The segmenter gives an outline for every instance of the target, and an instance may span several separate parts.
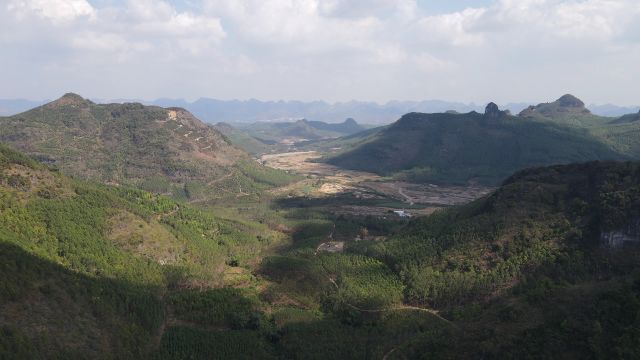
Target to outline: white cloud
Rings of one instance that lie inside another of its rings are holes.
[[[8,0],[7,9],[21,19],[30,15],[35,15],[41,18],[47,19],[57,23],[72,21],[80,17],[90,17],[95,15],[95,10],[87,1],[83,0]]]
[[[364,46],[379,24],[378,19],[370,16],[355,18],[339,18],[323,15],[322,8],[334,5],[316,0],[273,0],[269,1],[257,0],[238,0],[231,2],[223,0],[210,0],[205,2],[205,9],[213,14],[222,16],[233,24],[235,30],[248,41],[267,44],[296,45],[299,50],[332,50],[338,48],[356,48]],[[338,2],[332,2],[336,7]]]
[[[554,37],[559,39],[593,41],[607,41],[628,31],[640,14],[640,2],[633,0],[571,0],[567,1],[551,0],[502,0],[487,11],[486,16],[479,18],[478,29],[495,30],[507,32],[515,31],[526,34],[530,37]]]
[[[15,20],[14,27],[38,27],[45,30],[47,34],[30,33],[33,40],[42,39],[55,34],[60,35],[56,41],[60,46],[66,46],[84,51],[111,52],[121,61],[130,57],[136,52],[142,52],[154,49],[166,52],[170,49],[178,49],[184,54],[197,54],[215,47],[226,35],[218,18],[208,17],[187,12],[178,12],[168,2],[160,0],[129,0],[123,7],[95,9],[84,0],[12,0],[5,9],[10,18]],[[31,32],[25,28],[25,33]],[[70,41],[60,41],[67,38]]]
[[[132,97],[174,96],[179,97],[295,98],[341,100],[356,98],[383,100],[394,98],[441,98],[482,101],[491,93],[495,100],[516,101],[541,97],[545,92],[562,93],[593,83],[592,96],[617,97],[629,102],[634,93],[628,89],[629,79],[640,77],[640,70],[630,65],[640,61],[640,0],[496,0],[492,3],[436,15],[425,12],[416,0],[201,0],[178,7],[175,0],[126,0],[95,2],[84,0],[5,0],[0,6],[0,44],[4,47],[0,61],[0,78],[12,80],[15,73],[32,74],[34,81],[15,81],[25,86],[19,96],[33,97],[29,91],[51,91],[65,85],[65,92],[77,82],[98,90],[88,96],[123,97],[122,91],[135,92]],[[96,85],[94,71],[112,74],[114,85]],[[26,86],[37,82],[43,85],[34,90]]]
[[[420,53],[413,56],[412,61],[416,68],[418,70],[425,73],[430,73],[454,70],[456,66],[452,63],[445,61],[434,56],[428,53]]]
[[[469,8],[459,12],[434,16],[425,17],[418,21],[417,26],[418,31],[421,32],[420,37],[424,42],[432,42],[457,46],[477,46],[483,44],[484,38],[483,33],[474,32],[473,28],[486,12],[486,9],[479,9]]]
[[[152,45],[147,42],[138,42],[130,41],[120,34],[96,32],[83,32],[83,33],[73,37],[71,40],[71,45],[79,49],[102,52],[128,53],[134,51],[146,51],[151,49]]]

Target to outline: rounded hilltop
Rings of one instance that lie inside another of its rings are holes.
[[[72,106],[85,107],[95,103],[89,100],[84,98],[78,94],[69,92],[64,95],[58,99],[46,105],[50,107]]]
[[[557,100],[556,101],[557,104],[563,107],[578,108],[585,108],[585,103],[576,97],[570,94],[565,94]]]
[[[530,106],[522,111],[519,115],[528,117],[533,116],[541,116],[551,118],[560,118],[568,116],[592,114],[586,107],[584,102],[575,96],[570,94],[565,94],[555,101],[548,103],[541,103],[534,106]]]

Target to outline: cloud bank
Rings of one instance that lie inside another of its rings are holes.
[[[450,12],[431,12],[423,0],[210,0],[174,2],[159,0],[7,0],[0,8],[0,44],[4,50],[0,62],[1,97],[52,98],[66,91],[75,91],[91,97],[111,98],[200,97],[323,100],[338,101],[353,99],[384,101],[395,99],[423,99],[436,98],[461,101],[536,101],[549,100],[566,92],[574,92],[588,102],[629,104],[638,102],[633,91],[639,75],[640,49],[640,2],[633,0],[515,0],[481,1]]]

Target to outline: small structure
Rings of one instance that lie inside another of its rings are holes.
[[[394,210],[393,212],[397,215],[402,218],[411,218],[412,216],[413,215],[408,212],[407,213],[404,209],[402,210]]]

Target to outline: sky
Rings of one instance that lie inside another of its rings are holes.
[[[477,103],[540,102],[553,100],[565,93],[572,93],[588,103],[638,105],[637,86],[640,75],[640,0],[219,0],[0,0],[0,98],[52,99],[72,91],[89,98],[115,99],[198,98],[279,100],[374,101],[437,99]]]

